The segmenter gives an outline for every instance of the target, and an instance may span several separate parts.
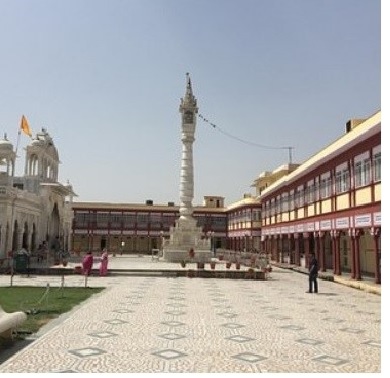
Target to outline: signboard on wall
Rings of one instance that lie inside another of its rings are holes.
[[[342,218],[337,218],[335,221],[335,228],[338,229],[345,229],[349,228],[349,219],[348,217],[344,217]]]
[[[361,215],[355,216],[355,226],[356,228],[365,227],[370,227],[372,222],[371,219],[371,214],[363,214],[365,215]]]

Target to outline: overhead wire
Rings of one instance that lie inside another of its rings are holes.
[[[243,139],[239,137],[233,135],[225,131],[210,121],[201,114],[198,114],[198,117],[206,123],[208,124],[222,134],[226,136],[236,140],[242,143],[265,149],[284,150],[288,150],[289,152],[289,158],[290,164],[292,161],[292,149],[295,147],[289,146],[270,146],[261,144]]]

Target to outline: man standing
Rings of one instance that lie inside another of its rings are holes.
[[[314,293],[318,293],[318,284],[317,280],[318,272],[318,262],[315,256],[315,252],[310,252],[311,257],[309,265],[309,289],[306,293],[313,293],[313,289],[314,289]]]

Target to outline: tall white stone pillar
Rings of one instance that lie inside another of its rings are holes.
[[[180,186],[180,217],[170,231],[170,239],[167,240],[163,248],[163,260],[174,261],[188,260],[189,252],[192,248],[195,253],[194,261],[206,261],[211,257],[210,244],[210,240],[206,239],[202,239],[202,228],[197,226],[197,222],[193,216],[193,208],[192,203],[194,195],[194,179],[193,156],[193,144],[195,140],[196,116],[198,110],[197,101],[193,94],[191,82],[188,72],[187,75],[186,92],[184,98],[182,98],[179,110],[181,114],[181,130],[182,152],[181,163]]]
[[[193,152],[192,146],[195,140],[196,118],[196,114],[198,111],[197,102],[192,92],[192,88],[189,75],[187,72],[187,84],[185,97],[181,99],[180,112],[182,115],[182,135],[181,133],[182,149],[181,171],[180,180],[180,219],[190,219],[193,213],[192,202],[194,195]]]

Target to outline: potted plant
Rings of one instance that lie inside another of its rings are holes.
[[[182,268],[185,268],[186,266],[186,261],[185,260],[181,260],[180,264]]]
[[[191,278],[195,277],[195,271],[193,269],[189,269],[187,272],[187,277]]]
[[[229,261],[227,261],[226,264],[226,268],[229,269],[230,269],[232,263]]]
[[[204,269],[204,262],[197,262],[197,268],[200,269]]]
[[[240,268],[240,264],[241,266],[240,262],[237,261],[235,264],[237,270],[241,269]]]
[[[211,261],[210,264],[211,269],[213,269],[214,270],[216,266],[216,262],[215,261]]]
[[[77,274],[82,274],[82,266],[78,265],[74,267],[74,273]]]
[[[248,278],[255,278],[256,274],[254,269],[253,268],[249,268],[246,273],[245,276]]]
[[[218,256],[219,261],[222,261],[224,256],[221,254]]]

